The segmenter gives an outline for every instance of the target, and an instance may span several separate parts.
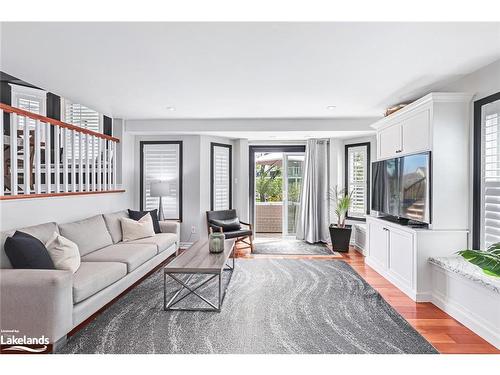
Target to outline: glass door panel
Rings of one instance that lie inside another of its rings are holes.
[[[284,153],[283,162],[284,160],[283,193],[283,234],[290,236],[295,235],[296,231],[302,184],[304,163],[305,157],[303,153]]]

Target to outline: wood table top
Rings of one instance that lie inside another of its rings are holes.
[[[226,262],[233,250],[235,243],[235,239],[227,239],[225,242],[224,252],[216,254],[209,252],[208,240],[198,241],[167,265],[164,267],[164,271],[168,273],[220,273],[225,266]]]

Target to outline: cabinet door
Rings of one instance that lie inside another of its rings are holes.
[[[391,273],[396,276],[399,280],[413,290],[414,251],[413,235],[409,233],[390,228],[389,233],[389,262],[388,267]]]
[[[430,127],[430,109],[418,113],[404,121],[402,127],[402,153],[407,154],[430,150],[430,136],[431,132]]]
[[[379,143],[379,158],[386,158],[398,156],[401,149],[401,124],[399,123],[390,126],[380,131],[378,139]]]
[[[388,255],[388,232],[383,225],[380,225],[376,223],[370,222],[367,226],[369,241],[368,246],[369,244],[369,252],[368,256],[385,268],[387,267]]]

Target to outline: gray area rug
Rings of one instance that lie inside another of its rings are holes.
[[[257,259],[237,259],[236,267],[221,312],[167,312],[162,310],[162,270],[155,273],[112,305],[87,326],[69,339],[61,353],[342,353],[436,353],[435,349],[421,336],[370,286],[346,262],[333,260]],[[205,293],[215,295],[215,285],[203,287]],[[168,285],[172,289],[176,286],[170,281]]]
[[[310,244],[304,241],[293,239],[273,239],[259,238],[255,240],[253,253],[256,254],[289,255],[340,255],[339,253],[333,252],[324,244],[320,243]]]

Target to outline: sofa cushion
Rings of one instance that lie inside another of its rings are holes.
[[[113,244],[113,241],[109,233],[102,215],[98,215],[79,221],[59,225],[60,234],[76,243],[79,249],[81,256],[83,256],[94,251]]]
[[[177,235],[173,233],[161,233],[156,235],[153,237],[145,238],[127,242],[127,244],[152,244],[156,245],[159,254],[167,249],[177,241]]]
[[[7,238],[5,242],[5,251],[14,269],[55,269],[54,264],[45,245],[38,239],[27,233],[16,231],[13,236]]]
[[[46,223],[28,227],[17,229],[21,232],[29,234],[41,241],[42,243],[46,243],[50,239],[54,232],[60,233],[57,224],[53,222]],[[5,240],[16,232],[16,230],[9,230],[1,233],[1,237],[0,264],[0,268],[13,268],[4,250]]]
[[[111,236],[114,244],[115,243],[122,241],[123,236],[120,219],[129,217],[128,212],[129,211],[124,210],[116,212],[103,215],[107,228]]]
[[[93,252],[82,257],[82,262],[116,262],[125,263],[127,266],[127,270],[129,273],[150,259],[157,255],[157,249],[156,245],[150,244],[140,244],[118,243]]]
[[[130,219],[136,220],[137,221],[139,220],[148,213],[150,213],[152,219],[154,231],[156,233],[161,233],[161,229],[159,223],[158,214],[158,210],[156,209],[149,211],[137,211],[131,210],[129,209],[128,211]]]
[[[82,262],[73,279],[73,303],[78,303],[95,294],[122,278],[127,274],[127,268],[124,263],[114,262]]]
[[[154,237],[155,233],[151,216],[148,212],[147,214],[137,221],[132,219],[126,218],[120,218],[121,222],[123,235],[123,242],[127,242],[143,238]]]
[[[75,273],[79,267],[81,262],[78,246],[72,241],[66,238],[55,232],[54,232],[53,236],[45,245],[50,256],[50,257],[54,263],[55,268],[61,270],[67,270]]]

